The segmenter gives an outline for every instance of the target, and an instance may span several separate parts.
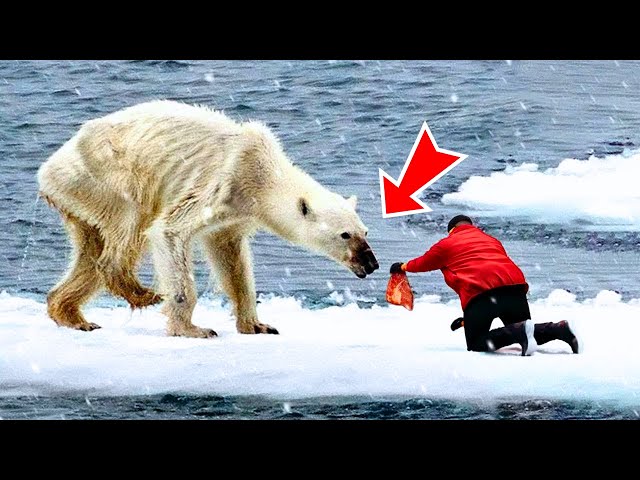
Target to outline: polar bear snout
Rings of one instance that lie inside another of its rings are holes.
[[[360,240],[356,248],[353,249],[354,253],[351,262],[351,270],[360,278],[364,278],[379,268],[379,265],[375,256],[369,244],[364,240]]]

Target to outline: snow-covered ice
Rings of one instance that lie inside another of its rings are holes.
[[[579,303],[571,293],[557,290],[546,298],[530,303],[534,322],[572,320],[584,344],[584,353],[574,356],[566,344],[557,340],[541,346],[532,357],[520,357],[520,346],[512,346],[493,353],[466,352],[463,330],[451,332],[449,325],[461,313],[457,300],[443,303],[437,295],[417,297],[412,313],[398,306],[361,308],[355,303],[312,310],[303,307],[299,301],[290,297],[264,297],[258,305],[260,320],[279,328],[280,335],[238,335],[228,308],[218,299],[199,299],[193,323],[215,329],[220,337],[213,339],[172,338],[164,336],[164,318],[156,307],[132,313],[127,307],[101,307],[91,304],[85,311],[87,318],[102,325],[102,329],[89,333],[60,328],[47,318],[45,305],[36,300],[0,293],[0,395],[49,394],[68,392],[96,395],[128,395],[173,392],[225,395],[270,395],[284,400],[329,395],[402,395],[427,398],[476,399],[524,398],[610,400],[637,405],[640,401],[640,356],[636,347],[640,332],[640,300],[622,301],[617,293],[604,291],[596,297]]]
[[[556,167],[540,171],[536,163],[523,163],[517,166],[507,166],[504,171],[492,173],[488,176],[472,176],[460,186],[457,192],[445,194],[442,199],[443,204],[461,206],[469,209],[476,215],[498,215],[502,217],[522,217],[541,223],[562,223],[572,221],[580,221],[592,224],[613,226],[621,230],[637,230],[640,226],[640,192],[636,182],[640,175],[640,151],[636,150],[602,157],[592,156],[585,160],[565,159]]]

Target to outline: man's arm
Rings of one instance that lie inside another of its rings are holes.
[[[405,263],[401,267],[403,271],[415,273],[420,272],[425,272],[440,269],[446,265],[446,259],[445,248],[438,242],[431,247],[424,255],[413,259]]]

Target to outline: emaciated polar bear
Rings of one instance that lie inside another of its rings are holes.
[[[103,287],[127,300],[132,308],[141,308],[164,301],[162,312],[168,317],[167,330],[168,335],[195,337],[214,337],[215,331],[193,325],[191,319],[197,298],[192,269],[191,246],[194,239],[202,240],[211,264],[232,304],[238,333],[278,333],[276,329],[257,320],[256,297],[249,240],[258,229],[270,231],[291,242],[326,255],[363,278],[380,267],[366,239],[367,229],[355,211],[356,197],[347,199],[326,189],[289,161],[275,135],[263,124],[256,122],[235,123],[221,112],[171,101],[155,101],[137,105],[88,122],[39,168],[38,177],[40,195],[61,213],[74,248],[74,259],[67,274],[47,295],[48,314],[59,325],[86,331],[100,327],[85,320],[80,310],[81,306]],[[140,257],[148,243],[151,247],[159,292],[155,292],[139,283],[135,273]]]

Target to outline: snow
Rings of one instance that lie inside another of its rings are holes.
[[[457,192],[446,194],[442,197],[443,204],[467,207],[476,216],[522,217],[540,223],[560,223],[580,221],[595,225],[613,227],[619,230],[637,230],[640,226],[640,194],[636,184],[640,174],[640,149],[600,158],[593,155],[585,160],[565,159],[556,167],[541,171],[536,163],[523,163],[518,166],[507,166],[504,171],[495,172],[488,176],[472,176],[460,186]]]
[[[509,346],[495,353],[466,352],[463,330],[451,332],[449,323],[461,314],[458,301],[443,302],[435,295],[416,298],[414,311],[392,306],[361,308],[354,302],[310,311],[292,297],[263,297],[257,307],[261,321],[277,327],[281,335],[238,335],[227,305],[217,298],[200,298],[194,314],[194,324],[215,329],[220,336],[214,339],[193,339],[164,336],[165,320],[156,307],[132,313],[127,306],[102,307],[91,304],[85,310],[86,317],[104,328],[88,333],[57,327],[46,315],[46,306],[36,300],[0,293],[0,396],[47,395],[64,392],[98,395],[129,395],[174,392],[223,395],[268,395],[286,400],[329,395],[403,395],[426,398],[473,399],[523,398],[613,400],[637,406],[640,392],[640,359],[636,344],[640,334],[640,300],[622,301],[616,292],[600,292],[596,298],[578,301],[569,292],[557,290],[547,298],[530,303],[534,322],[571,320],[584,344],[584,354],[572,355],[567,344],[556,340],[541,346],[532,357],[520,357],[520,346]]]

